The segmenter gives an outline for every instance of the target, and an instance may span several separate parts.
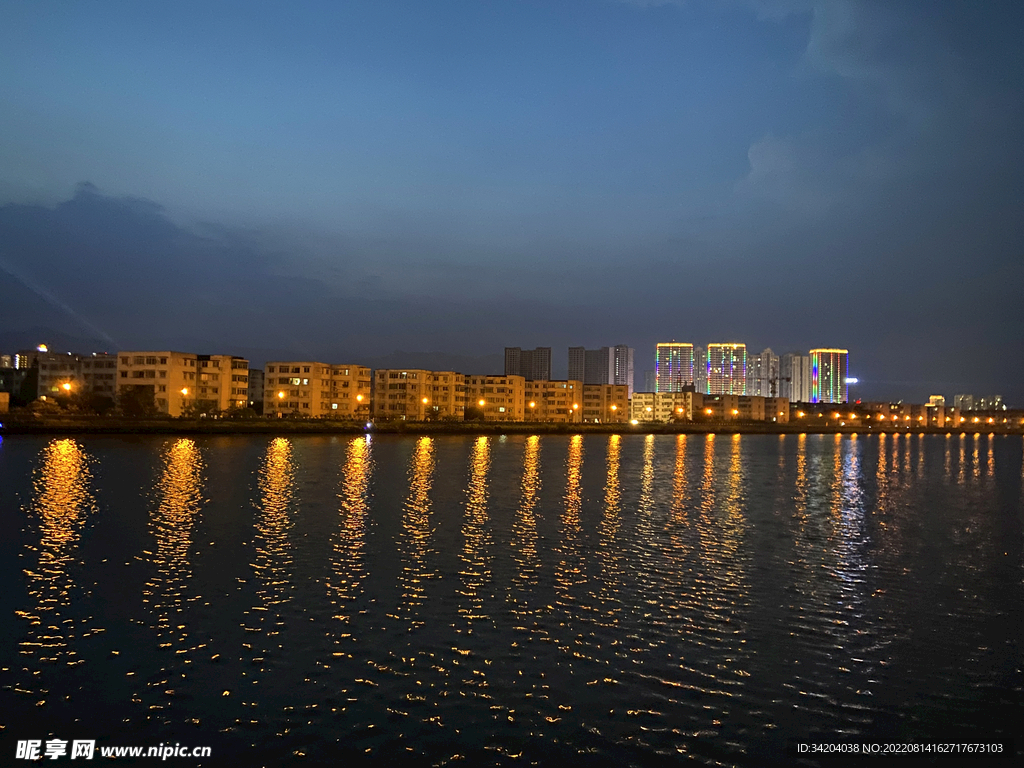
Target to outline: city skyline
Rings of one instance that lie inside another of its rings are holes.
[[[652,368],[654,344],[667,338],[742,339],[749,349],[805,350],[837,342],[855,352],[862,397],[923,399],[937,391],[1002,391],[1010,401],[1024,401],[1024,357],[1001,352],[1020,343],[1024,239],[1017,213],[1024,167],[1024,58],[1018,42],[1024,11],[1020,3],[878,5],[857,0],[696,3],[571,0],[559,4],[306,3],[289,10],[217,2],[162,6],[12,4],[0,33],[0,168],[0,294],[5,304],[0,349],[30,347],[52,334],[97,342],[72,349],[224,348],[254,359],[369,359],[392,353],[454,357],[492,359],[506,343],[552,346],[554,375],[564,375],[568,346],[601,347],[613,339],[637,350],[636,371]]]

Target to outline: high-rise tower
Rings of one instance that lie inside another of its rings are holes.
[[[693,345],[689,343],[669,342],[671,343],[658,343],[656,349],[656,392],[683,392],[683,387],[694,383]]]
[[[814,349],[810,351],[811,365],[811,402],[818,403],[844,403],[848,401],[848,351],[844,349]]]
[[[713,394],[746,395],[747,364],[746,345],[741,343],[711,343],[707,347],[708,393]]]

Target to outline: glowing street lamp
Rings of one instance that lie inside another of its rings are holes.
[[[279,391],[278,393],[278,397],[279,399],[283,399],[285,397],[285,393],[283,391]]]
[[[478,404],[481,408],[482,407],[485,405],[485,401],[484,399],[480,399],[478,402]]]
[[[361,402],[360,403],[363,401],[364,397],[362,394],[358,394],[356,397],[357,402]]]
[[[189,392],[188,388],[182,388],[181,393],[183,396],[187,396]]]
[[[610,408],[613,412],[617,410],[617,405],[613,404],[610,407]]]
[[[65,382],[62,386],[65,392],[66,392],[70,393],[72,386],[70,382]]]
[[[429,402],[427,397],[423,397],[425,398],[422,398],[422,403],[425,405]]]

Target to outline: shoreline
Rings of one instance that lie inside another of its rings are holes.
[[[178,435],[286,435],[321,434],[360,434],[364,433],[409,435],[598,434],[856,434],[983,434],[1022,435],[1024,430],[1002,425],[987,425],[982,429],[920,427],[910,428],[894,428],[888,425],[841,425],[835,424],[747,422],[703,422],[655,424],[565,424],[506,422],[386,422],[374,425],[368,430],[364,424],[347,422],[252,419],[245,420],[135,419],[98,417],[94,418],[30,419],[1,419],[0,436],[65,434],[130,435],[161,434]]]

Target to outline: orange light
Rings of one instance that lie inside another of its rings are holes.
[[[707,408],[704,412],[708,415],[712,415],[713,412],[711,408]]]
[[[612,411],[616,411],[617,409],[617,405],[614,404],[610,407]]]
[[[579,408],[578,404],[574,403],[573,405],[573,409],[576,410]]]
[[[70,392],[71,388],[72,388],[70,383],[66,382],[62,385],[62,387],[66,392]]]
[[[478,402],[478,405],[482,407],[485,405],[485,401],[484,399],[480,399]]]
[[[186,396],[188,395],[188,390],[187,388],[183,388],[180,393]]]
[[[732,412],[733,415],[738,415],[739,411],[737,409],[733,409]]]
[[[279,399],[283,399],[285,397],[285,393],[283,391],[279,391],[278,396]]]
[[[422,403],[426,405],[428,402],[428,398],[424,397],[423,399],[422,397]]]
[[[360,402],[364,399],[364,397],[361,393],[356,396],[356,400]]]
[[[529,407],[534,408],[536,405],[537,404],[533,401],[532,400],[529,404]]]

